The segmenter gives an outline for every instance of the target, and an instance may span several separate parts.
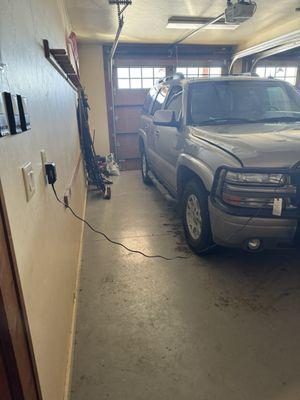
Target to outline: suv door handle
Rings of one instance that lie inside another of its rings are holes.
[[[154,130],[154,134],[158,137],[160,135],[160,131],[158,130]]]

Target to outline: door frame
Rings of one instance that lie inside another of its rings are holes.
[[[12,400],[42,400],[42,396],[33,349],[23,295],[16,263],[4,199],[1,183],[0,181],[0,350],[2,355],[5,372]]]

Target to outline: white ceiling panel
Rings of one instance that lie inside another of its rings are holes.
[[[215,17],[224,11],[226,4],[226,0],[133,0],[132,5],[128,7],[125,13],[125,24],[121,38],[121,42],[142,43],[171,43],[175,41],[188,31],[166,28],[168,19],[172,16]],[[295,8],[300,6],[300,0],[257,0],[258,9],[254,17],[240,26],[236,31],[211,30],[200,32],[184,43],[197,44],[233,44],[240,45],[258,38],[269,30],[273,32],[279,32],[294,21],[298,20],[300,25],[300,13],[295,13]],[[109,5],[108,0],[67,0],[67,7],[73,28],[81,41],[87,41],[112,42],[117,28],[117,17],[116,6]]]

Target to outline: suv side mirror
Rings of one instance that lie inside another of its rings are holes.
[[[171,110],[157,110],[154,114],[153,123],[158,126],[164,126],[177,127],[179,126],[179,122],[176,119],[175,111]]]

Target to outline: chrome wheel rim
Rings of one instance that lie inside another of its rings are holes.
[[[147,175],[147,163],[145,154],[143,154],[142,159],[142,172],[145,178]]]
[[[202,225],[201,210],[199,202],[196,196],[197,195],[192,194],[188,197],[186,205],[186,220],[188,229],[191,236],[194,240],[198,240],[200,238],[202,231]]]

